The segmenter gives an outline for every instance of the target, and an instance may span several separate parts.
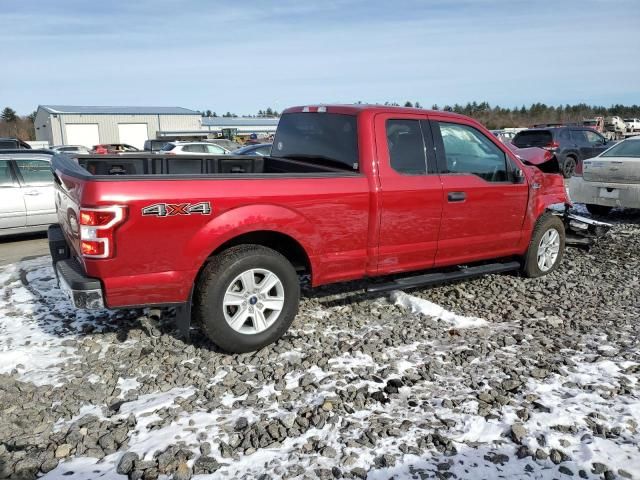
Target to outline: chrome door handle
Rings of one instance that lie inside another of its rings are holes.
[[[27,191],[29,192],[24,192],[24,195],[32,196],[36,196],[41,194],[41,192],[37,191]]]

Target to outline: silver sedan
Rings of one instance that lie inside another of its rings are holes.
[[[50,167],[51,153],[25,150],[4,153],[0,153],[0,236],[46,230],[50,224],[57,222],[56,210],[54,196],[53,175]]]

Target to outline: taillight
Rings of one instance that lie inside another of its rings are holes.
[[[81,208],[79,216],[80,222],[80,245],[81,253],[84,257],[91,258],[109,258],[113,256],[114,250],[114,233],[117,227],[124,222],[126,211],[124,207],[118,206],[110,206],[112,207],[92,208]]]
[[[554,141],[553,141],[548,144],[545,146],[541,148],[543,148],[550,151],[555,151],[559,148],[560,144],[558,142]]]
[[[554,156],[554,154],[550,151],[546,150],[543,157],[544,161],[548,161],[552,159]]]
[[[583,160],[578,160],[574,173],[574,176],[583,176]]]

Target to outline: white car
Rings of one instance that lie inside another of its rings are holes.
[[[605,215],[615,207],[634,208],[640,208],[640,136],[629,138],[616,144],[595,157],[583,161],[581,176],[579,171],[569,180],[569,191],[572,202],[584,203],[591,214]]]
[[[0,154],[0,236],[46,230],[50,224],[58,222],[54,197],[54,182],[50,164],[51,154],[40,152],[30,154],[28,149],[23,152]]]
[[[172,142],[169,142],[161,148],[160,153],[164,154],[179,155],[201,155],[205,154],[224,155],[229,154],[228,150],[216,144],[205,142],[185,142],[176,141]]]
[[[56,152],[67,153],[71,153],[88,154],[90,150],[86,147],[81,145],[58,145],[50,147],[50,149]]]
[[[638,118],[625,118],[624,121],[626,128],[627,132],[629,133],[636,132],[640,132],[640,119]]]

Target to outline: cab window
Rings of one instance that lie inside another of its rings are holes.
[[[475,175],[489,182],[505,182],[509,180],[508,174],[506,154],[488,138],[475,128],[465,125],[452,123],[440,122],[438,124],[443,143],[445,162],[443,173],[456,174],[470,174]]]
[[[427,174],[427,165],[425,151],[425,145],[419,120],[397,119],[391,119],[386,121],[386,128],[387,142],[391,167],[398,173],[413,175]]]

